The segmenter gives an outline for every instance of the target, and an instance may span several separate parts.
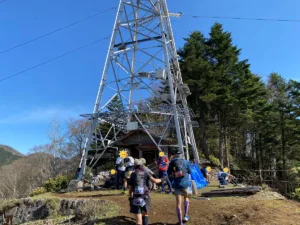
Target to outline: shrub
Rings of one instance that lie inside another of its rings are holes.
[[[103,170],[104,170],[108,171],[115,168],[114,164],[113,164],[109,162],[105,163],[103,166]]]
[[[54,192],[56,188],[56,183],[54,178],[50,178],[49,180],[44,182],[43,186],[47,191],[48,192]]]
[[[46,188],[42,187],[37,187],[39,188],[35,188],[30,194],[30,198],[31,197],[47,193],[47,192]]]
[[[300,188],[296,188],[294,194],[293,192],[292,197],[296,200],[300,201]]]
[[[291,168],[291,170],[289,172],[290,175],[296,175],[300,172],[300,168],[296,167],[295,167]]]
[[[220,160],[213,155],[210,155],[209,158],[210,162],[215,166],[220,166],[221,165]]]
[[[201,152],[198,152],[199,158],[202,159],[206,159],[205,155]]]
[[[58,176],[54,178],[50,178],[48,181],[44,182],[43,186],[46,190],[48,192],[58,192],[62,190],[67,188],[69,183],[71,179],[70,177],[66,176],[58,175],[60,176]]]

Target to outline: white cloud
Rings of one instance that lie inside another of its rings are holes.
[[[83,107],[75,107],[71,108],[61,107],[49,107],[47,108],[34,108],[29,110],[25,110],[21,112],[16,113],[9,115],[10,116],[0,118],[0,124],[19,124],[36,123],[40,123],[47,122],[47,123],[53,119],[60,120],[62,121],[71,118],[80,118],[79,114],[83,114],[87,112]]]

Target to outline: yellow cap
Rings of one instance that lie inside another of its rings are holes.
[[[227,167],[222,170],[226,173],[230,172],[229,171],[229,169]]]
[[[119,154],[122,159],[126,158],[128,154],[127,153],[127,152],[123,150],[123,152],[122,150]]]

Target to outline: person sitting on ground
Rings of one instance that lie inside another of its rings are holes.
[[[116,184],[117,176],[116,174],[112,174],[106,178],[104,184],[104,188],[110,188],[114,186]]]
[[[168,167],[169,163],[169,161],[167,155],[163,155],[165,156],[160,156],[157,162],[159,173],[159,178],[163,178],[164,177],[167,184],[169,188],[169,190],[168,194],[172,194],[172,185],[169,179],[167,172]],[[161,184],[162,188],[161,193],[165,193],[165,183],[163,183]]]
[[[221,166],[220,170],[217,175],[219,182],[220,186],[224,186],[228,185],[228,174],[225,172],[224,172],[222,167]]]
[[[189,176],[191,173],[191,169],[189,161],[185,160],[183,157],[183,152],[179,149],[174,149],[172,153],[173,158],[169,165],[167,172],[168,176],[173,176],[174,180],[174,184],[176,201],[176,209],[179,222],[180,225],[182,225],[189,220],[188,212],[189,208],[189,198],[188,189],[191,185],[191,182]],[[182,217],[182,211],[181,207],[182,201],[182,195],[184,198],[184,202],[185,210],[184,217]]]
[[[209,172],[207,170],[207,166],[202,166],[201,171],[201,172],[203,176],[206,180],[209,184],[210,182]]]
[[[134,163],[135,169],[133,173],[131,175],[129,182],[129,192],[130,212],[134,214],[135,214],[136,220],[136,225],[148,225],[148,215],[150,208],[150,189],[149,185],[150,181],[154,183],[161,183],[163,179],[156,179],[151,176],[143,166],[143,161],[139,159],[135,159]]]
[[[230,183],[234,185],[234,186],[238,186],[236,179],[230,172],[224,172],[223,168],[220,168],[220,170],[217,175],[218,177],[218,181],[219,179],[220,186],[228,185]]]

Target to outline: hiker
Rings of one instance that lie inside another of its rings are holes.
[[[207,170],[207,166],[202,166],[201,171],[201,172],[203,176],[206,180],[209,184],[210,183],[210,179],[209,172]]]
[[[115,174],[111,174],[110,176],[106,178],[104,184],[104,188],[110,188],[115,184],[116,184],[117,175]]]
[[[176,203],[176,209],[178,217],[179,223],[181,225],[182,225],[188,221],[189,221],[188,210],[189,212],[189,200],[188,189],[191,185],[191,180],[190,182],[189,176],[191,173],[191,169],[189,161],[185,160],[183,157],[183,153],[182,151],[178,149],[174,149],[172,153],[173,158],[169,165],[167,172],[168,175],[173,177],[175,191]],[[184,212],[184,216],[183,216],[181,207],[182,203],[182,195],[184,198],[184,206],[185,211]]]
[[[136,225],[148,225],[148,215],[150,208],[150,186],[149,188],[150,181],[154,183],[161,183],[163,179],[156,179],[151,176],[144,167],[143,165],[143,161],[140,159],[135,159],[134,163],[135,169],[133,173],[131,175],[129,182],[129,192],[130,212],[136,215]]]
[[[156,178],[156,176],[154,172],[146,166],[146,160],[143,158],[140,159],[143,164],[143,166],[148,173],[153,177]],[[150,190],[156,189],[156,184],[153,184],[150,180],[149,183]]]
[[[119,191],[120,189],[120,184],[124,189],[124,184],[125,172],[126,169],[124,159],[119,156],[116,161],[116,173],[117,171],[116,187]]]
[[[218,171],[217,176],[219,181],[219,185],[222,186],[228,185],[228,173],[224,172],[223,168],[221,166],[219,173]]]
[[[168,167],[169,163],[168,157],[165,155],[163,156],[159,156],[159,158],[157,162],[159,173],[159,178],[163,178],[164,177],[167,184],[169,188],[169,190],[168,194],[172,194],[172,185],[169,179],[167,172]],[[161,184],[162,188],[161,193],[165,193],[165,184],[164,182]]]
[[[151,176],[155,177],[155,175],[153,171],[146,166],[146,160],[143,158],[140,159],[143,164],[143,166],[146,170],[149,174],[150,173]]]
[[[125,167],[126,169],[125,168],[124,183],[124,188],[123,190],[125,194],[126,192],[127,186],[127,182],[130,178],[132,173],[134,170],[134,159],[130,156],[128,150],[127,152],[127,156],[124,160]]]

